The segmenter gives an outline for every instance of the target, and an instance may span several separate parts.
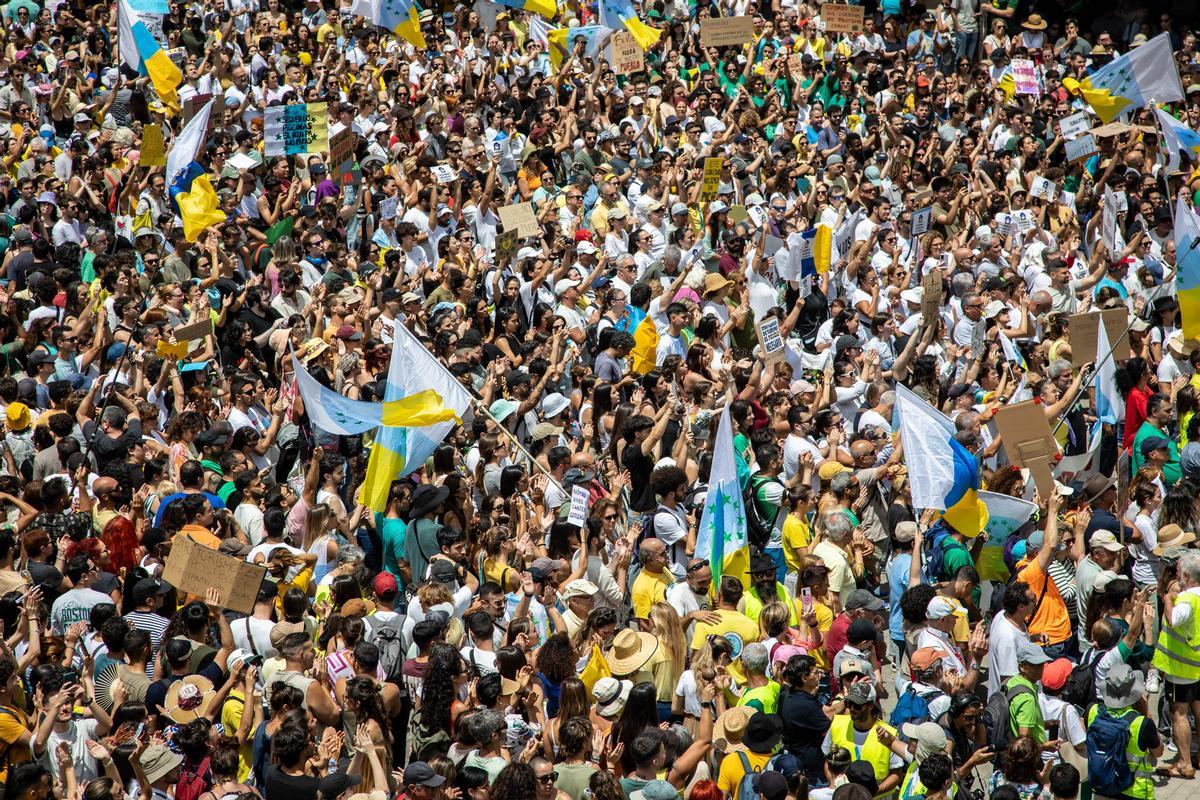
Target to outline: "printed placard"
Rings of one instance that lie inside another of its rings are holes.
[[[704,203],[711,202],[717,198],[717,191],[719,187],[724,160],[720,157],[710,157],[705,159],[700,201]]]
[[[995,232],[999,235],[1004,236],[1010,236],[1016,232],[1016,227],[1013,214],[1008,212],[999,213],[995,216],[994,223]]]
[[[1075,162],[1087,159],[1094,155],[1098,152],[1094,137],[1090,133],[1078,137],[1072,140],[1068,140],[1064,143],[1066,156],[1069,162]]]
[[[186,61],[187,54],[185,48],[181,47],[169,48],[165,51],[170,61],[178,68],[182,71]]]
[[[645,70],[644,52],[633,35],[626,31],[617,31],[612,35],[610,42],[611,62],[615,73],[619,75],[631,75]]]
[[[310,103],[268,107],[264,113],[264,154],[268,156],[329,152],[328,112],[326,103]]]
[[[1036,96],[1040,94],[1040,87],[1034,62],[1029,59],[1014,58],[1011,63],[1016,94],[1023,94]]]
[[[859,5],[852,5],[836,3],[827,3],[822,5],[820,15],[826,31],[857,34],[863,32],[864,7]]]
[[[519,237],[523,238],[539,236],[541,231],[531,203],[519,203],[499,208],[499,216],[506,230],[516,230]]]
[[[928,232],[931,226],[932,212],[932,206],[915,211],[912,215],[911,235],[915,237]]]
[[[1032,211],[1025,209],[1015,212],[1012,216],[1019,232],[1026,233],[1036,228],[1036,219]]]
[[[934,269],[924,275],[922,279],[922,293],[921,310],[925,324],[929,324],[938,317],[944,291],[943,278],[940,270]]]
[[[454,169],[450,166],[445,164],[437,164],[430,168],[432,173],[439,184],[448,184],[453,182],[457,176]]]
[[[143,166],[156,167],[166,167],[166,161],[165,144],[162,126],[158,124],[148,124],[143,127],[142,134],[142,141],[139,159],[139,164]]]
[[[739,46],[753,41],[755,37],[753,18],[746,16],[724,17],[701,20],[701,46],[708,47]]]
[[[569,510],[567,520],[568,524],[575,525],[581,528],[586,524],[589,507],[589,490],[584,486],[574,486],[572,490]]]
[[[1081,111],[1062,119],[1059,124],[1062,135],[1068,141],[1073,140],[1090,130],[1092,127],[1092,123],[1090,115],[1087,111]]]
[[[1041,198],[1047,201],[1053,200],[1055,196],[1055,190],[1054,183],[1048,179],[1040,176],[1034,178],[1030,191],[1030,196]]]

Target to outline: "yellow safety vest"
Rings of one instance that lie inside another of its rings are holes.
[[[758,596],[756,589],[752,588],[743,594],[744,606],[744,615],[750,619],[757,622],[765,603]],[[794,627],[798,624],[798,615],[794,600],[790,597],[786,588],[783,584],[775,583],[776,597],[770,601],[777,601],[785,605],[789,612],[789,624]]]
[[[1179,679],[1179,682],[1192,682],[1200,680],[1200,597],[1189,591],[1178,596],[1176,602],[1188,605],[1191,610],[1191,618],[1179,627],[1170,626],[1165,619],[1156,645],[1152,662],[1154,666],[1167,675]]]
[[[855,744],[853,722],[849,714],[834,716],[830,730],[831,744],[845,748],[852,753],[853,760],[865,760],[871,764],[877,781],[882,783],[890,772],[891,749],[878,740],[876,729],[880,727],[895,736],[896,730],[880,720],[873,725],[864,744],[860,747]]]
[[[1155,787],[1153,781],[1154,772],[1148,753],[1140,748],[1138,741],[1141,727],[1146,721],[1146,717],[1130,708],[1119,711],[1108,710],[1108,714],[1115,718],[1123,719],[1132,714],[1135,718],[1130,725],[1129,739],[1127,745],[1128,763],[1134,775],[1133,784],[1122,792],[1123,796],[1151,800],[1155,797]],[[1088,712],[1087,725],[1090,727],[1101,709],[1099,704],[1094,704]]]
[[[909,766],[900,787],[897,800],[916,800],[926,795],[926,790],[919,778],[918,773],[919,765],[915,760]],[[955,780],[950,783],[950,795],[952,799],[957,796],[958,784]]]

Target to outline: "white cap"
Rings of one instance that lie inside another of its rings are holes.
[[[562,278],[554,284],[554,292],[556,296],[563,294],[566,290],[579,286],[582,281],[574,280],[567,278]]]

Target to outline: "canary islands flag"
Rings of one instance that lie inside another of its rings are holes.
[[[988,507],[979,499],[980,480],[978,463],[975,457],[956,440],[954,423],[903,385],[896,384],[896,411],[899,419],[904,458],[908,471],[913,507],[939,509],[948,525],[972,538],[985,529],[989,518]]]
[[[185,238],[188,242],[195,242],[203,231],[213,225],[225,221],[227,215],[219,209],[219,200],[206,173],[192,179],[189,190],[178,193],[175,198],[182,219]]]
[[[630,0],[600,0],[600,23],[617,31],[623,27],[632,35],[643,50],[647,50],[657,42],[662,34],[661,30],[649,26],[640,20]]]
[[[293,353],[292,360],[298,391],[304,402],[307,415],[313,423],[327,432],[340,435],[355,435],[382,426],[425,426],[456,419],[454,410],[445,406],[436,391],[425,390],[399,400],[376,403],[352,400],[322,385],[307,372]]]
[[[1194,160],[1200,156],[1200,133],[1185,125],[1157,106],[1154,110],[1163,134],[1163,143],[1168,155],[1167,169],[1172,173],[1179,169],[1181,161],[1180,156],[1181,151],[1187,154],[1189,160]]]
[[[557,14],[557,8],[555,0],[494,0],[499,4],[513,9],[524,10],[536,13],[548,19],[553,19]]]
[[[355,0],[351,8],[351,14],[364,17],[374,24],[384,28],[402,38],[414,47],[423,50],[428,48],[420,27],[418,13],[413,0]]]
[[[800,252],[801,277],[826,273],[829,269],[831,263],[832,247],[832,230],[824,224],[820,224],[801,233]]]
[[[1177,202],[1174,223],[1174,233],[1177,251],[1177,270],[1176,287],[1181,316],[1184,336],[1188,339],[1200,339],[1200,225],[1195,214],[1181,198]]]
[[[150,77],[155,89],[164,105],[173,111],[179,111],[180,105],[177,90],[183,79],[182,72],[171,60],[142,20],[137,18],[127,0],[121,0],[119,28],[127,25],[136,50],[139,72]]]
[[[748,578],[749,552],[746,517],[741,487],[738,477],[731,422],[728,405],[722,411],[715,440],[707,492],[697,534],[695,553],[699,557],[707,558],[711,566],[714,586],[718,585],[722,575],[737,575],[745,584]]]
[[[612,33],[612,29],[599,25],[588,25],[570,28],[551,29],[547,31],[548,53],[552,68],[557,71],[577,41],[582,40],[585,44],[585,55],[594,60],[600,57],[601,45],[607,36]]]
[[[1080,81],[1080,92],[1104,123],[1108,123],[1130,110],[1143,107],[1152,102],[1163,103],[1184,100],[1184,93],[1174,59],[1169,34],[1164,32],[1143,45],[1113,60],[1096,72]]]
[[[472,396],[401,322],[396,324],[385,388],[384,405],[433,393],[452,416],[425,423],[413,422],[407,425],[386,425],[380,428],[371,450],[363,491],[362,502],[376,512],[384,513],[392,481],[421,467],[471,407]]]

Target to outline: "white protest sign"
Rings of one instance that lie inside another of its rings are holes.
[[[1060,122],[1060,129],[1064,138],[1069,141],[1075,139],[1092,128],[1092,124],[1090,114],[1086,111],[1082,111],[1064,118]]]
[[[576,486],[572,488],[569,513],[567,520],[568,524],[576,525],[582,528],[586,524],[589,507],[589,492],[587,488],[583,486]]]
[[[455,180],[456,176],[454,168],[445,164],[437,164],[430,168],[432,173],[439,184],[447,184],[451,183]]]
[[[1047,201],[1053,200],[1055,194],[1054,183],[1048,179],[1039,176],[1034,178],[1030,191],[1031,197],[1039,197]]]

